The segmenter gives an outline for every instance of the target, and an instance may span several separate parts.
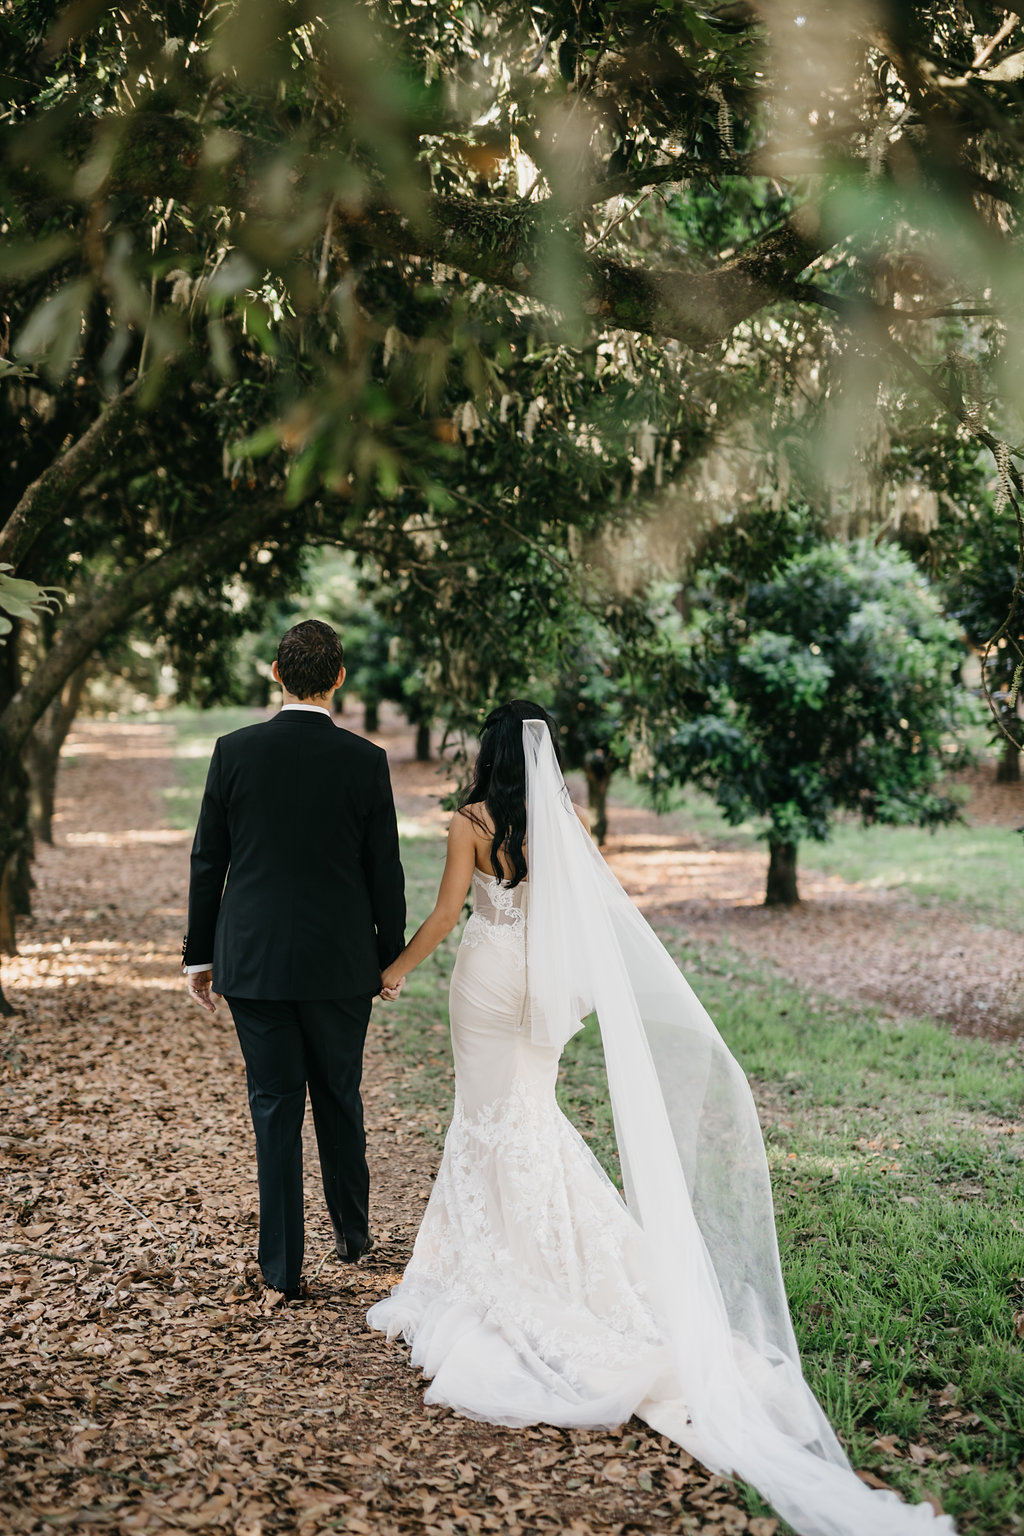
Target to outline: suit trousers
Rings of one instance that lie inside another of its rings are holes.
[[[287,1291],[299,1285],[304,1246],[302,1132],[307,1084],[313,1113],[324,1194],[336,1242],[351,1257],[358,1257],[368,1238],[369,1179],[360,1089],[363,1051],[372,997],[294,1002],[227,997],[246,1066],[249,1102],[256,1141],[260,1206],[259,1263],[267,1285]]]

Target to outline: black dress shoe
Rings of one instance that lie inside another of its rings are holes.
[[[353,1251],[346,1239],[335,1230],[335,1251],[340,1260],[347,1263],[357,1263],[361,1257],[368,1253],[374,1246],[374,1239],[372,1234],[368,1234],[364,1243],[359,1250]]]
[[[289,1302],[301,1300],[306,1293],[302,1285],[291,1288],[284,1288],[266,1283],[267,1290],[279,1295],[283,1296],[284,1300]]]

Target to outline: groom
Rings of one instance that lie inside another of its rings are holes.
[[[292,1298],[299,1296],[304,1239],[301,1131],[308,1085],[324,1189],[339,1258],[354,1263],[371,1245],[368,1220],[369,1185],[360,1086],[364,1043],[373,997],[381,992],[381,972],[404,948],[404,882],[387,757],[379,747],[334,725],[328,706],[346,677],[341,640],[328,624],[308,619],[283,635],[272,671],[283,690],[284,706],[274,718],[218,739],[212,757],[191,856],[188,922],[182,961],[192,999],[212,1013],[221,994],[231,1011],[246,1065],[249,1099],[257,1147],[260,1212],[259,1262],[266,1284]]]

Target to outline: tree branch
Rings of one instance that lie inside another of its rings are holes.
[[[830,245],[810,218],[800,212],[729,261],[709,270],[654,269],[604,256],[587,257],[578,238],[552,219],[543,204],[510,204],[472,199],[436,198],[415,224],[390,208],[364,209],[340,221],[351,239],[394,254],[435,259],[484,281],[549,302],[553,261],[576,266],[584,311],[606,324],[648,334],[674,337],[698,349],[707,349],[728,336],[736,325],[768,304],[787,296],[797,275]]]
[[[22,748],[35,723],[67,679],[105,636],[157,599],[209,568],[219,568],[227,557],[250,542],[282,516],[279,502],[261,500],[245,506],[189,543],[174,547],[127,575],[113,579],[81,612],[71,609],[51,649],[23,687],[18,690],[0,716],[0,762],[11,762]]]
[[[104,411],[68,449],[50,464],[25,491],[0,531],[0,560],[17,568],[37,537],[53,519],[61,513],[71,496],[95,474],[112,447],[130,428],[134,420],[134,405],[137,383],[133,381],[110,403]]]

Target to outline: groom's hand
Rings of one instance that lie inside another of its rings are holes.
[[[213,999],[220,996],[212,992],[212,970],[191,973],[187,977],[187,987],[189,995],[201,1008],[212,1013],[216,1011],[216,1004]]]

